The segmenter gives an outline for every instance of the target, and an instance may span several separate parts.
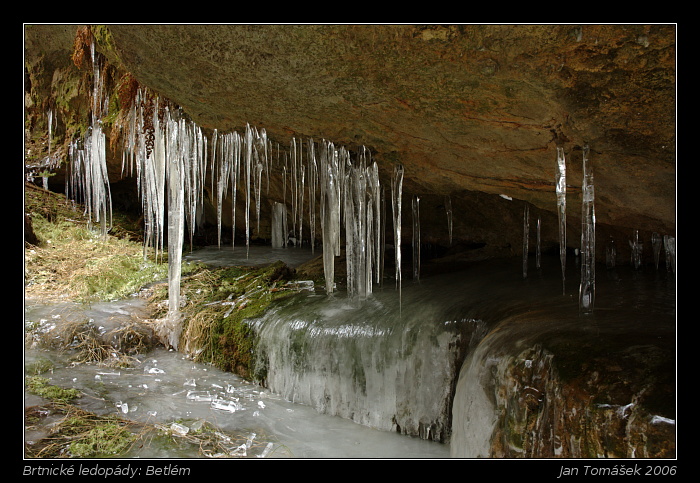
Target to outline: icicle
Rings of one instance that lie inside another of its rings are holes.
[[[557,163],[556,188],[559,228],[560,246],[560,256],[562,275],[562,281],[563,293],[565,293],[565,280],[566,258],[566,162],[563,147],[557,146]]]
[[[445,206],[447,218],[448,232],[448,240],[449,246],[452,246],[453,228],[453,214],[452,207],[451,198],[448,194],[445,198]]]
[[[529,238],[529,206],[526,205],[524,209],[523,222],[523,264],[522,268],[523,272],[523,278],[527,278],[528,264]]]
[[[240,170],[241,154],[241,144],[242,140],[240,135],[236,132],[231,134],[232,148],[233,151],[232,156],[231,178],[232,200],[232,248],[235,248],[236,215],[236,207],[238,184]]]
[[[309,138],[308,143],[308,163],[307,163],[309,174],[309,213],[310,235],[310,239],[312,254],[315,254],[316,217],[316,192],[318,180],[317,165],[315,153],[315,146],[313,140]]]
[[[175,314],[179,311],[180,301],[180,287],[183,232],[184,184],[182,172],[183,164],[179,141],[183,135],[184,121],[178,122],[170,119],[167,126],[168,130],[168,148],[167,167],[168,189],[168,276],[169,298],[169,314]]]
[[[614,239],[611,236],[606,247],[606,266],[609,268],[614,268],[616,265],[616,247]]]
[[[93,78],[92,107],[90,124],[80,149],[73,143],[71,160],[74,164],[71,168],[71,175],[75,187],[74,194],[81,190],[90,228],[95,223],[99,224],[101,234],[105,236],[111,227],[112,208],[111,203],[111,196],[106,164],[106,145],[105,136],[102,130],[102,117],[106,112],[108,99],[104,94],[103,80],[101,74],[101,67],[94,51],[94,44],[91,44],[91,50],[93,69]],[[53,115],[49,116],[49,137],[51,137],[51,127]],[[78,148],[83,152],[78,154]]]
[[[255,177],[254,184],[255,203],[257,226],[257,231],[259,234],[260,226],[260,220],[261,198],[262,181],[262,177],[264,166],[262,162],[258,161],[255,167]]]
[[[219,143],[218,154],[219,161],[217,183],[217,225],[218,247],[221,248],[222,215],[223,201],[228,191],[228,184],[231,176],[230,169],[231,171],[230,161],[226,155],[225,142],[227,137],[223,137]]]
[[[579,294],[579,307],[582,312],[589,313],[594,310],[595,296],[595,214],[594,201],[595,199],[593,174],[589,158],[589,145],[584,145],[583,150],[582,212],[581,253],[582,260],[581,263],[581,280]]]
[[[320,145],[319,167],[320,201],[321,234],[322,238],[324,271],[326,286],[326,293],[331,295],[334,291],[334,259],[339,253],[340,207],[340,183],[338,167],[338,156],[333,144],[324,140]]]
[[[664,245],[666,257],[666,264],[667,270],[673,271],[675,273],[676,260],[675,237],[666,235],[664,237]]]
[[[297,203],[298,209],[299,222],[298,227],[298,246],[302,246],[303,240],[303,213],[305,177],[305,171],[303,163],[301,161],[301,151],[300,153],[300,160],[298,180],[299,180],[299,186],[297,191],[299,198]]]
[[[367,200],[367,182],[364,162],[361,157],[357,166],[350,166],[346,174],[344,203],[346,250],[347,284],[348,296],[352,298],[356,296],[363,300],[371,291],[371,284],[367,285],[367,274],[371,269],[369,251],[367,232],[367,226],[370,219],[367,214],[367,210],[370,205]]]
[[[379,241],[380,260],[379,265],[378,283],[383,284],[385,260],[386,242],[386,204],[385,191],[384,187],[381,187],[381,207],[380,211],[381,221]]]
[[[383,210],[383,204],[382,193],[379,178],[377,162],[372,162],[368,169],[368,188],[371,199],[369,203],[373,205],[372,209],[374,221],[372,229],[372,248],[374,255],[374,260],[373,264],[376,283],[380,284],[383,274],[383,239],[382,232]],[[370,162],[371,157],[366,149],[367,158]]]
[[[412,200],[413,228],[413,238],[412,242],[413,248],[413,279],[418,282],[420,278],[420,205],[420,197],[416,195]]]
[[[246,125],[245,140],[245,147],[246,151],[244,160],[245,166],[245,180],[246,202],[245,207],[246,244],[247,256],[249,256],[250,236],[250,195],[251,175],[253,151],[253,135],[252,130],[249,124]]]
[[[52,140],[53,118],[53,112],[50,108],[47,113],[48,135],[48,165],[50,168],[51,164],[51,148]],[[42,181],[44,190],[48,190],[48,176],[44,176]]]
[[[539,270],[541,267],[541,219],[538,215],[536,230],[536,268]]]
[[[629,241],[629,243],[631,250],[631,259],[630,264],[636,269],[640,269],[642,264],[642,260],[643,246],[639,239],[639,234],[638,230],[634,230],[634,239]]]
[[[394,231],[395,259],[395,273],[396,285],[399,291],[399,296],[401,299],[401,205],[402,189],[404,169],[402,165],[395,166],[394,173],[392,180],[392,211]]]
[[[662,241],[661,236],[657,233],[655,231],[652,235],[652,245],[654,256],[655,266],[656,270],[658,270]]]
[[[297,229],[296,231],[298,199],[298,189],[297,178],[298,174],[297,169],[297,158],[296,139],[292,138],[290,145],[290,160],[291,164],[290,171],[290,182],[292,214],[292,226],[293,236],[296,237]]]

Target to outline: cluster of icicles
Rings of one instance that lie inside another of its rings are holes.
[[[272,205],[272,246],[286,246],[288,239],[302,240],[306,202],[312,251],[316,237],[317,213],[320,221],[326,293],[335,292],[335,258],[341,255],[343,230],[347,273],[347,292],[350,297],[364,298],[371,294],[373,285],[382,283],[384,272],[386,213],[384,186],[380,184],[377,165],[363,146],[353,159],[349,151],[326,140],[320,142],[292,139],[288,147],[282,148],[268,138],[266,132],[247,125],[244,133],[214,131],[210,139],[177,108],[140,89],[126,119],[121,123],[123,144],[122,175],[137,176],[144,217],[145,233],[144,256],[148,247],[162,254],[164,234],[167,228],[169,272],[169,307],[176,312],[180,305],[180,277],[183,240],[187,226],[190,241],[203,216],[206,182],[210,183],[210,202],[217,207],[218,237],[221,246],[222,201],[231,196],[233,240],[235,241],[237,193],[245,196],[245,228],[246,250],[250,247],[251,211],[254,207],[259,230],[263,179],[269,192],[270,171],[281,172],[283,181],[283,202]],[[92,54],[94,75],[91,125],[83,140],[74,141],[69,152],[70,176],[65,192],[70,199],[82,198],[87,214],[106,233],[111,226],[111,197],[106,165],[105,144],[102,122],[109,104],[93,45]],[[589,160],[589,147],[583,149],[582,215],[580,307],[585,313],[593,310],[595,291],[595,221],[593,176]],[[393,224],[396,287],[401,293],[401,220],[403,165],[396,164],[391,181],[391,213]],[[556,193],[559,224],[562,281],[564,285],[566,260],[566,162],[563,147],[557,146]],[[420,274],[420,197],[412,198],[413,230],[413,278],[418,281]],[[526,206],[524,216],[523,275],[527,276],[529,229],[529,211]],[[675,238],[664,236],[664,247],[675,263]],[[452,210],[450,198],[445,198],[450,244],[452,243]],[[631,243],[635,267],[640,262],[641,244],[636,240]],[[653,242],[657,266],[661,238],[655,234]],[[540,219],[537,224],[537,268],[540,264],[539,247]],[[291,231],[289,225],[287,206],[291,207]]]
[[[291,208],[291,232],[298,241],[302,240],[306,202],[311,241],[315,239],[317,211],[322,232],[323,258],[327,293],[334,293],[334,257],[341,255],[341,232],[344,223],[345,253],[347,264],[347,292],[350,297],[366,297],[383,278],[386,212],[384,192],[379,180],[378,167],[364,146],[354,158],[348,150],[325,140],[320,142],[292,140],[287,150],[274,145],[265,132],[247,125],[244,133],[214,131],[209,139],[194,122],[185,118],[180,110],[140,89],[125,120],[121,122],[123,148],[122,175],[136,176],[143,210],[145,235],[144,254],[151,248],[162,255],[164,235],[167,229],[167,248],[169,268],[169,305],[171,313],[180,307],[179,291],[183,241],[186,227],[191,243],[196,227],[201,224],[206,193],[217,210],[219,247],[221,243],[222,200],[232,197],[233,239],[235,244],[237,192],[244,196],[246,251],[250,247],[251,213],[254,207],[259,229],[263,179],[268,190],[271,169],[281,171],[284,182],[284,202],[273,204],[273,244],[285,245],[288,237],[287,203]],[[101,120],[106,113],[108,102],[93,49],[94,87],[91,126],[84,138],[73,142],[69,153],[70,178],[65,191],[71,200],[81,198],[91,221],[100,226],[104,235],[111,227],[111,197],[106,167],[105,140]],[[401,197],[404,167],[397,165],[392,180],[391,196],[396,251],[396,282],[400,292]]]

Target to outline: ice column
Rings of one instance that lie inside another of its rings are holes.
[[[529,207],[526,205],[524,209],[523,222],[523,264],[522,268],[523,272],[523,278],[527,278],[528,262],[529,240]]]
[[[168,276],[169,298],[169,314],[174,314],[179,311],[180,301],[180,288],[182,249],[184,229],[184,186],[182,170],[183,166],[182,157],[188,154],[186,150],[187,146],[183,141],[186,126],[183,120],[179,121],[169,120],[168,125],[168,150],[167,167],[168,189]]]
[[[419,282],[420,276],[420,204],[420,197],[416,195],[413,198],[412,203],[413,225],[413,279]]]
[[[563,291],[565,294],[565,279],[566,257],[566,161],[563,147],[557,146],[557,165],[556,188],[558,215],[560,244],[560,257],[562,273],[562,283]]]
[[[399,295],[401,298],[401,201],[404,170],[403,165],[399,164],[395,166],[391,184],[392,186],[392,210],[394,233],[395,257],[395,269],[396,285],[399,290]]]
[[[581,278],[579,294],[579,309],[585,313],[593,311],[595,298],[595,225],[594,190],[593,173],[590,165],[589,154],[589,145],[583,146],[583,170],[582,193],[581,263]]]

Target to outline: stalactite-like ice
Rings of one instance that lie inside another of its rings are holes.
[[[662,240],[661,236],[657,233],[655,231],[652,235],[652,247],[654,256],[655,268],[658,270]]]
[[[526,205],[524,209],[523,220],[523,249],[522,247],[523,255],[522,266],[523,278],[527,278],[528,264],[529,238],[529,207]]]
[[[253,133],[249,124],[247,124],[245,134],[245,156],[244,160],[245,182],[245,191],[246,199],[245,208],[246,244],[247,255],[249,255],[250,239],[250,201],[251,173],[253,158]]]
[[[614,239],[611,236],[606,247],[606,266],[609,268],[614,268],[616,265],[616,255],[617,257],[616,247]]]
[[[676,260],[676,256],[675,237],[666,235],[664,237],[664,245],[666,256],[666,262],[667,270],[671,270],[675,273]]]
[[[106,164],[106,145],[105,136],[102,129],[102,117],[108,113],[107,108],[109,100],[104,93],[104,81],[101,68],[101,62],[95,53],[94,44],[90,46],[93,71],[92,102],[90,125],[85,135],[81,148],[76,144],[72,145],[72,156],[71,177],[76,188],[76,192],[82,193],[86,213],[91,229],[95,223],[99,225],[101,234],[105,236],[111,227],[112,208],[110,188]],[[77,153],[80,148],[83,153]]]
[[[449,246],[452,246],[453,226],[453,215],[451,199],[449,195],[445,197],[445,206],[447,218],[448,234],[448,238]]]
[[[631,258],[630,262],[632,266],[636,269],[640,269],[642,264],[643,244],[639,240],[639,230],[634,230],[633,240],[630,240],[629,243],[631,250]]]
[[[373,188],[366,163],[366,158],[360,156],[354,164],[350,164],[347,168],[344,193],[344,207],[346,250],[347,282],[347,290],[350,297],[366,298],[372,291],[374,220],[373,206],[374,200]]]
[[[594,178],[589,156],[590,152],[589,146],[585,145],[583,149],[582,211],[581,246],[581,279],[579,293],[579,307],[582,312],[586,313],[591,312],[594,308],[595,298],[595,209]]]
[[[313,139],[308,139],[308,160],[307,164],[308,168],[309,192],[309,211],[310,241],[312,253],[315,253],[316,221],[316,196],[318,185],[318,171],[315,153],[315,145]]]
[[[184,203],[185,191],[183,171],[183,159],[188,153],[187,148],[190,148],[185,142],[187,126],[183,120],[179,121],[168,119],[166,125],[168,137],[167,177],[168,181],[168,276],[169,298],[169,313],[173,315],[179,313],[180,301],[180,291],[181,269],[184,223]]]
[[[399,291],[399,297],[401,297],[401,204],[404,167],[400,164],[395,166],[391,183],[392,195],[392,210],[394,234],[395,260],[395,273],[396,285]]]
[[[383,272],[383,257],[384,243],[382,230],[384,217],[383,208],[383,193],[379,178],[377,162],[371,162],[370,151],[363,146],[360,154],[366,158],[365,163],[368,167],[367,170],[369,195],[371,198],[368,202],[372,207],[374,226],[372,227],[373,233],[372,248],[374,256],[373,264],[375,268],[375,282],[379,284],[382,282]]]
[[[332,294],[334,290],[334,270],[335,256],[340,255],[340,184],[337,152],[332,143],[323,141],[320,145],[319,162],[320,208],[321,231],[323,250],[323,260],[327,294]]]
[[[420,197],[416,195],[412,200],[413,230],[413,237],[412,241],[413,253],[413,278],[416,282],[420,280],[420,213]]]
[[[541,268],[541,219],[539,216],[537,220],[536,233],[536,268],[539,269]]]
[[[563,293],[565,293],[565,280],[566,258],[566,160],[563,147],[557,146],[556,150],[557,154],[557,163],[556,186],[560,245],[560,256],[562,275],[562,283]]]

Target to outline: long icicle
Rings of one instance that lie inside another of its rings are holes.
[[[399,298],[401,302],[401,205],[402,189],[404,170],[403,166],[400,164],[395,166],[394,173],[392,180],[392,210],[394,225],[395,265],[396,263],[395,271],[396,285],[399,291]]]
[[[558,215],[560,244],[560,256],[562,275],[562,285],[564,295],[565,293],[565,280],[566,258],[566,161],[563,147],[557,146],[556,150],[557,154],[557,165],[556,188]]]
[[[589,154],[589,145],[584,145],[583,150],[582,212],[581,253],[581,278],[579,294],[579,304],[580,310],[584,313],[589,313],[593,311],[595,299],[595,211],[594,202],[595,198],[594,191],[593,173],[590,165]]]

